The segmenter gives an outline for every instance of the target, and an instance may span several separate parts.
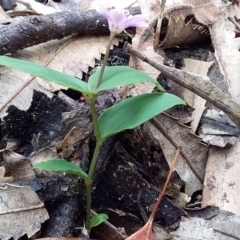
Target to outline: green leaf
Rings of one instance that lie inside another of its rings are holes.
[[[95,85],[97,81],[100,71],[100,70],[97,71],[90,76],[88,83],[88,87],[89,91],[94,91],[98,93],[102,91],[107,90],[114,88],[118,86],[125,86],[132,85],[136,83],[147,82],[152,82],[153,84],[157,84],[157,81],[153,79],[145,73],[141,71],[125,66],[115,66],[111,67],[106,67],[100,84],[97,89],[94,90]],[[164,91],[164,89],[158,84],[160,86],[159,89],[160,90]]]
[[[165,93],[156,92],[154,93],[149,93],[136,96],[125,100],[105,110],[99,118],[99,123],[100,137],[103,139],[109,136],[117,133],[122,131],[126,129],[132,129],[156,116],[166,110],[176,105],[181,104],[186,104],[183,100],[176,96],[171,94]]]
[[[41,170],[55,171],[66,172],[80,177],[84,179],[85,180],[89,180],[89,176],[83,170],[72,163],[62,159],[54,159],[39,163],[34,165],[34,168],[43,169]]]
[[[86,94],[90,94],[91,96],[91,92],[88,90],[87,83],[74,77],[57,71],[28,61],[16,59],[5,56],[0,56],[0,65],[15,68],[33,75],[41,77],[49,81],[54,82],[67,87]]]
[[[91,228],[95,227],[99,225],[108,219],[108,216],[106,214],[100,213],[102,214],[98,214],[91,218],[90,221],[90,228]]]

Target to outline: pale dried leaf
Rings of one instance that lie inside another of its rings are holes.
[[[93,0],[81,0],[80,9],[81,10],[89,9],[91,7],[92,1]]]
[[[96,59],[101,60],[101,54],[104,54],[106,50],[106,45],[108,41],[109,37],[107,36],[100,36],[96,37],[92,36],[83,36],[81,37],[75,37],[70,39],[62,45],[56,54],[56,56],[51,60],[47,66],[53,69],[60,71],[78,78],[82,80],[83,72],[87,73],[90,67],[94,68]],[[45,89],[49,91],[57,91],[61,89],[67,89],[63,87],[63,86],[37,78],[38,83]],[[118,45],[119,41],[120,40],[114,39],[114,44]]]
[[[209,0],[183,0],[182,3],[174,4],[171,6],[168,5],[165,12],[164,13],[165,17],[169,18],[171,17],[175,19],[176,22],[181,16],[184,20],[189,16],[194,15],[195,19],[200,23],[207,26],[211,25],[217,20],[218,14],[218,8]]]
[[[58,41],[53,41],[29,48],[25,50],[17,52],[21,54],[21,58],[47,66],[59,71],[73,75],[73,76],[81,78],[83,71],[87,72],[89,66],[94,67],[95,63],[95,59],[101,59],[101,54],[105,52],[106,46],[108,40],[108,36],[93,37],[83,37],[70,39],[66,39]],[[30,75],[29,74],[12,69],[2,67],[0,70],[1,75],[0,106],[0,116],[2,117],[6,115],[6,110],[9,105],[14,105],[22,110],[27,110],[31,103],[31,97],[33,93],[33,89],[42,91],[51,97],[51,94],[48,90],[56,91],[64,88],[64,87],[41,80]],[[113,44],[118,44],[119,40],[115,39]],[[43,88],[40,88],[42,84]]]
[[[0,116],[2,117],[6,115],[6,111],[9,105],[14,105],[22,110],[27,110],[30,106],[33,93],[33,89],[41,91],[48,95],[50,98],[52,95],[50,92],[46,91],[40,87],[35,78],[29,74],[13,69],[2,67],[0,69],[1,78],[0,101]],[[41,64],[46,66],[54,57],[61,46],[66,40],[62,40],[60,41],[53,41],[37,46],[32,47],[27,50],[19,51],[18,56],[23,59],[26,59],[33,62]]]
[[[199,174],[202,178],[204,177],[206,164],[207,159],[208,149],[205,145],[201,144],[201,139],[194,135],[190,134],[191,129],[179,123],[175,120],[171,118],[164,114],[160,114],[157,118],[161,125],[176,142],[180,147],[181,145],[183,149],[187,154],[193,163]],[[186,187],[185,191],[187,195],[191,196],[193,192],[197,191],[202,189],[202,183],[190,167],[187,162],[182,155],[179,158],[176,168],[176,170],[180,176],[186,183]],[[147,123],[149,130],[158,141],[160,144],[166,159],[170,165],[174,155],[176,149],[166,137],[163,133],[158,130],[151,122]]]
[[[5,177],[6,170],[4,166],[1,166],[0,169],[0,183],[8,183],[13,181],[13,177],[12,176],[10,177]]]
[[[180,17],[181,18],[185,20],[187,16],[193,15],[193,10],[194,6],[191,4],[187,4],[181,3],[183,4],[172,6],[167,6],[165,11],[164,12],[164,17],[168,19],[172,18],[176,21],[178,21]]]
[[[195,17],[198,22],[208,26],[211,25],[217,20],[218,16],[218,12],[219,12],[217,7],[212,3],[208,1],[204,1],[207,3],[201,5],[195,6],[193,10],[194,14]]]
[[[7,240],[11,238],[18,240],[22,236],[26,234],[29,238],[39,231],[41,227],[41,223],[45,222],[49,217],[44,205],[40,200],[36,193],[28,187],[22,187],[6,184],[0,184],[0,197],[1,201],[0,206],[0,240]]]
[[[240,196],[240,186],[239,182],[240,168],[240,145],[239,141],[236,145],[231,148],[227,148],[222,149],[217,147],[213,147],[210,149],[208,161],[206,169],[206,173],[203,194],[202,206],[210,205],[214,205],[219,207],[224,210],[232,212],[236,214],[240,214],[239,200]]]
[[[64,11],[75,12],[79,10],[80,10],[80,6],[82,2],[82,0],[77,0],[65,1],[61,1],[57,2],[59,1],[48,0],[47,2],[47,6],[48,6],[52,7],[58,11]]]
[[[183,95],[183,99],[187,102],[186,103],[195,109],[193,112],[191,126],[192,128],[191,133],[195,134],[196,130],[197,129],[202,115],[206,108],[205,106],[206,100],[186,89]],[[209,69],[212,65],[215,62],[207,62],[191,59],[183,59],[183,64],[185,65],[181,69],[191,72],[196,73],[203,76],[207,76]],[[187,100],[185,97],[186,92],[187,93]]]
[[[89,134],[90,133],[85,131],[87,130],[74,126],[67,134],[62,141],[58,147],[58,151],[59,149],[63,158],[67,158],[72,154],[75,149],[74,148],[74,144],[85,138],[86,138],[87,134]]]
[[[3,9],[1,5],[0,7],[0,19],[9,19],[10,17]]]
[[[21,3],[27,6],[29,9],[34,10],[35,13],[38,14],[44,14],[44,15],[53,13],[58,12],[57,10],[52,7],[48,6],[45,5],[36,1],[32,0],[17,0],[17,2]]]
[[[175,238],[173,239],[190,240],[224,240],[235,239],[233,238],[221,233],[214,230],[215,229],[221,230],[223,232],[231,234],[237,237],[240,236],[240,216],[234,215],[227,212],[221,212],[209,220],[205,220],[201,218],[195,218],[197,217],[189,218],[183,218],[180,223],[180,227],[175,231],[170,234]]]
[[[199,136],[202,137],[202,140],[207,143],[213,146],[222,147],[227,147],[234,146],[239,140],[239,135],[240,131],[238,129],[230,119],[221,111],[220,111],[213,109],[208,109],[204,114],[203,118],[202,119],[201,125],[198,131]]]
[[[25,157],[24,156],[9,150],[5,150],[3,153],[3,158],[5,162],[5,165],[8,171],[15,181],[24,180],[35,178],[35,174],[33,170],[32,171],[32,166],[29,160]]]
[[[33,167],[36,164],[53,159],[59,159],[60,157],[55,147],[49,148],[51,147],[46,147],[32,153],[29,157],[30,161]],[[40,173],[44,173],[45,176],[53,177],[54,176],[59,176],[60,173],[59,172],[51,171],[47,171],[36,169],[34,169],[37,175]]]
[[[240,74],[239,70],[240,54],[239,50],[240,46],[240,38],[235,38],[235,26],[228,19],[228,17],[240,16],[240,7],[236,5],[232,5],[224,8],[219,16],[217,21],[212,25],[210,29],[212,42],[214,46],[215,52],[214,51],[220,69],[228,85],[229,94],[230,93],[234,100],[240,103]]]
[[[238,194],[240,189],[239,176],[240,172],[239,152],[240,146],[239,141],[236,145],[229,149],[222,149],[214,147],[211,149],[206,171],[205,181],[205,185],[203,193],[203,205],[213,204],[227,210],[238,214],[240,213],[239,202],[239,198]],[[240,7],[236,4],[235,5],[223,6],[217,21],[210,27],[211,38],[215,49],[215,55],[220,69],[228,86],[228,90],[234,100],[238,103],[240,103],[240,74],[239,69],[240,55],[239,51],[240,43],[240,39],[235,37],[235,25],[227,19],[230,17],[233,18],[240,15]],[[217,0],[213,2],[217,4]]]

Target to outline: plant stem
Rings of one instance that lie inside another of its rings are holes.
[[[98,123],[98,117],[95,104],[96,97],[89,97],[89,101],[92,117],[93,124],[95,137],[96,137],[96,141],[97,143],[100,139],[100,133]]]
[[[90,227],[91,209],[91,197],[92,183],[93,175],[97,161],[97,158],[103,141],[100,139],[101,140],[97,141],[96,146],[95,148],[93,157],[90,165],[90,169],[88,175],[91,180],[87,181],[85,181],[86,187],[86,227],[89,233],[90,231]]]
[[[100,85],[100,81],[101,82],[105,67],[107,63],[107,59],[108,59],[111,46],[114,38],[116,34],[115,32],[111,32],[110,36],[106,50],[105,56],[104,57],[103,64],[102,64],[98,79],[95,86],[94,90],[98,88],[97,87]]]
[[[86,187],[86,228],[88,232],[89,233],[90,233],[90,229],[91,209],[91,196],[92,186],[93,176],[97,161],[98,155],[104,139],[101,139],[100,134],[98,122],[98,115],[96,109],[95,101],[97,97],[98,96],[89,96],[90,109],[91,109],[93,124],[94,128],[94,132],[96,139],[96,144],[92,160],[90,166],[88,175],[90,179],[85,181]],[[109,56],[110,49],[111,45],[116,34],[117,33],[111,32],[109,40],[104,58],[103,64],[101,67],[100,73],[97,81],[95,87],[95,89],[100,85],[106,64],[107,64],[107,60]]]
[[[90,181],[85,181],[86,189],[86,228],[88,232],[89,235],[90,233],[90,227],[91,211],[91,196],[92,184],[92,180],[88,180]]]
[[[94,152],[90,166],[88,175],[90,179],[90,180],[85,181],[86,187],[86,229],[88,230],[88,234],[90,232],[90,228],[91,210],[91,198],[92,184],[93,176],[95,168],[97,161],[98,155],[103,142],[103,139],[100,138],[100,133],[98,123],[98,117],[95,104],[96,97],[89,97],[89,101],[91,110],[93,123],[94,127],[94,131],[96,139],[96,144]]]

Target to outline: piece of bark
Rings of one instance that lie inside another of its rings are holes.
[[[106,19],[101,15],[93,9],[86,10],[77,12],[60,12],[47,15],[40,15],[28,16],[21,20],[15,22],[5,23],[6,25],[2,25],[0,28],[0,54],[14,53],[19,50],[55,39],[61,39],[65,37],[77,34],[81,34],[98,35],[109,34],[108,24]],[[140,14],[140,10],[139,6],[134,8],[129,8],[128,11],[133,15]]]

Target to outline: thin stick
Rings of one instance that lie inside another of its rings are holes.
[[[181,151],[181,146],[179,146],[174,156],[169,172],[163,188],[155,205],[154,206],[153,211],[152,211],[147,224],[148,224],[148,229],[146,237],[146,240],[147,240],[149,235],[150,235],[150,231],[152,231],[152,226],[154,219],[155,214],[160,204],[165,193],[170,180],[179,156]]]
[[[181,151],[181,146],[179,146],[174,156],[169,172],[163,188],[155,205],[154,206],[153,210],[149,218],[149,221],[152,222],[153,222],[154,218],[154,216],[163,197],[165,193],[170,180],[176,164]]]
[[[230,233],[228,233],[224,231],[214,228],[213,230],[215,231],[223,234],[229,236],[233,238],[238,239],[240,240],[240,238],[237,236]]]

